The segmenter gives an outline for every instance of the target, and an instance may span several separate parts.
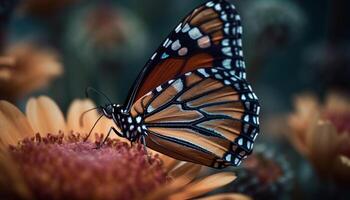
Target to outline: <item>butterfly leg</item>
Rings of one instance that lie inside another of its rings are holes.
[[[104,138],[103,142],[102,142],[95,147],[95,149],[99,149],[104,145],[102,144],[106,144],[105,143],[109,137],[111,132],[113,131],[114,132],[118,135],[119,131],[118,133],[118,129],[117,131],[114,127],[111,127],[107,134],[108,135]]]
[[[147,150],[146,140],[145,135],[141,135],[140,138],[139,142],[140,140],[140,142],[143,146],[144,150],[147,155],[149,161],[151,159],[150,155]]]

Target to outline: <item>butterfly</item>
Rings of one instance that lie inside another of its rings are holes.
[[[212,0],[196,8],[180,22],[151,57],[138,76],[132,88],[124,105],[110,103],[99,108],[102,115],[112,120],[120,130],[112,127],[108,133],[107,138],[111,132],[115,132],[118,136],[125,138],[132,142],[138,141],[152,149],[176,159],[195,163],[215,168],[223,168],[229,166],[238,166],[244,158],[252,152],[254,142],[259,132],[259,117],[260,107],[257,96],[253,92],[251,87],[246,80],[245,63],[243,57],[241,19],[234,6],[226,0]]]

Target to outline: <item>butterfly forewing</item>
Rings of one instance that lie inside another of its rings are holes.
[[[131,109],[131,114],[134,118],[142,115],[147,134],[146,140],[147,146],[160,152],[181,160],[189,161],[217,168],[221,168],[230,165],[238,166],[245,156],[251,153],[255,138],[259,131],[259,127],[258,116],[260,107],[256,97],[248,83],[243,79],[235,75],[228,73],[226,69],[218,67],[211,67],[207,68],[202,68],[186,73],[159,86],[138,100]]]
[[[181,22],[170,34],[160,47],[156,51],[146,65],[135,83],[127,101],[126,107],[127,111],[135,101],[156,87],[182,74],[201,68],[221,67],[226,69],[228,73],[233,74],[240,78],[245,78],[245,65],[243,60],[242,45],[242,30],[240,18],[233,5],[224,0],[214,0],[200,6],[194,10],[187,16]]]

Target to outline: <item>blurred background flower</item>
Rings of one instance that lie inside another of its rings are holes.
[[[121,6],[111,1],[100,1],[93,3],[88,3],[72,11],[68,17],[68,21],[63,39],[63,47],[65,54],[66,62],[69,67],[66,78],[67,82],[76,84],[76,87],[69,89],[70,96],[75,96],[83,91],[87,86],[92,85],[108,94],[113,99],[121,100],[120,95],[126,95],[129,85],[131,84],[129,76],[136,77],[138,71],[145,61],[140,62],[140,58],[142,58],[145,52],[152,52],[154,49],[145,49],[148,42],[146,32],[143,23],[137,16]],[[104,80],[97,82],[95,80]],[[120,87],[115,87],[116,84]]]
[[[267,61],[266,59],[274,55],[274,52],[287,47],[300,38],[303,34],[306,22],[306,18],[304,13],[295,1],[283,0],[252,0],[244,5],[243,18],[245,25],[247,46],[249,50],[247,55],[250,57],[251,61],[249,70],[252,82],[254,81],[259,73],[262,64]]]
[[[290,133],[288,133],[292,142],[301,154],[307,157],[312,163],[321,177],[334,179],[339,182],[349,184],[350,182],[350,166],[348,161],[350,160],[350,104],[349,98],[338,94],[330,93],[327,97],[324,104],[320,103],[315,96],[309,95],[302,95],[296,98],[295,104],[296,112],[290,116],[288,121],[291,129]]]
[[[64,11],[64,9],[73,4],[79,1],[80,0],[53,0],[49,1],[43,0],[26,0],[21,3],[21,4],[18,9],[22,14],[30,15],[38,17],[49,17],[57,15],[60,11]]]
[[[282,154],[281,155],[281,150],[276,150],[264,145],[260,145],[255,147],[255,152],[243,162],[241,167],[235,170],[238,177],[236,181],[229,185],[229,190],[237,192],[248,195],[253,199],[259,200],[264,199],[284,199],[291,196],[291,191],[293,187],[293,172],[290,164],[287,158]]]
[[[32,92],[48,85],[51,80],[59,76],[63,73],[63,67],[59,61],[56,54],[53,50],[41,48],[31,43],[23,43],[25,42],[13,44],[6,48],[4,55],[0,57],[0,98],[14,101]]]

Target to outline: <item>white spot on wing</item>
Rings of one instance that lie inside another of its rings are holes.
[[[222,40],[222,45],[225,46],[229,46],[229,39],[226,39]]]
[[[241,137],[238,141],[239,146],[240,145],[243,145],[243,139]]]
[[[211,1],[205,4],[207,5],[205,6],[209,7],[213,7],[215,4]]]
[[[208,76],[209,78],[209,74],[203,69],[199,69],[198,72],[202,74],[203,76],[207,78]]]
[[[233,56],[232,55],[231,47],[224,47],[226,48],[222,48],[222,51],[225,55],[229,56]]]
[[[157,52],[156,52],[152,55],[151,60],[154,60],[155,56],[156,58]]]
[[[239,161],[238,157],[237,159],[236,157],[234,162],[236,166],[237,164],[238,166]]]
[[[182,23],[181,23],[176,27],[175,32],[178,33],[181,29]]]
[[[185,47],[184,47],[182,48],[178,51],[178,53],[181,57],[182,56],[186,55],[188,53],[188,49]]]
[[[215,10],[220,11],[222,9],[220,4],[219,3],[215,5]]]
[[[175,89],[178,93],[179,92],[182,91],[183,87],[183,83],[182,83],[181,79],[179,79],[175,81],[172,85]]]
[[[231,69],[231,59],[227,59],[223,60],[223,66],[227,69]]]
[[[147,109],[147,112],[150,113],[153,111],[154,111],[154,109],[150,104]]]
[[[172,50],[176,51],[181,48],[181,45],[179,40],[176,40],[172,45],[172,47],[171,45]]]
[[[211,44],[209,36],[207,36],[200,38],[197,42],[199,47],[202,48],[207,48],[211,46]]]
[[[202,37],[202,35],[199,29],[195,27],[196,28],[192,28],[189,32],[189,36],[194,40],[198,39],[198,38]]]
[[[168,38],[164,41],[163,46],[165,47],[168,42],[169,42],[169,38]]]
[[[182,32],[184,32],[184,33],[190,30],[190,28],[189,24],[184,24],[186,25],[182,28]]]
[[[231,154],[227,154],[225,158],[226,161],[231,162],[232,155]]]

